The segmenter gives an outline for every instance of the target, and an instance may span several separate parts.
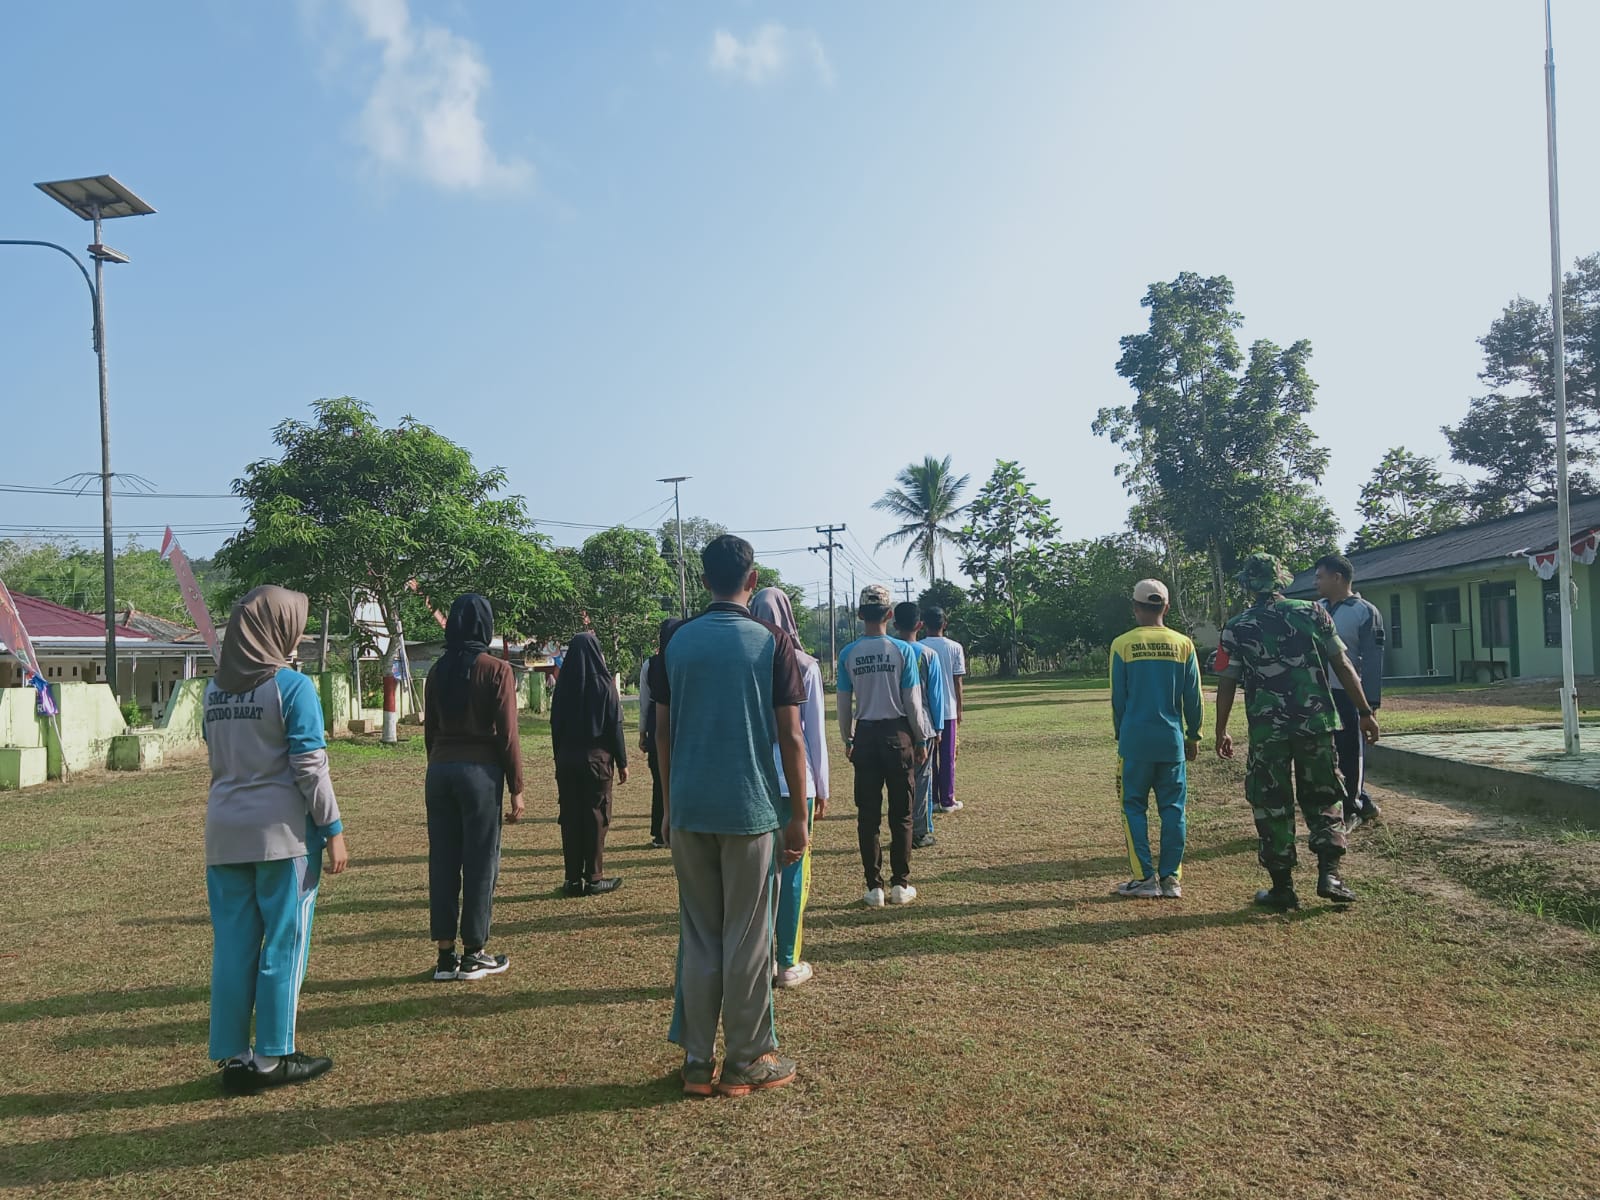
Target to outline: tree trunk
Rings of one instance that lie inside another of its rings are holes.
[[[1217,627],[1219,631],[1226,623],[1227,613],[1225,582],[1220,547],[1213,539],[1210,547],[1216,592],[1216,605]]]

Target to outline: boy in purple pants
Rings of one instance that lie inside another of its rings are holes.
[[[933,649],[940,659],[946,687],[947,718],[935,748],[933,772],[934,812],[945,814],[960,811],[964,806],[955,796],[955,766],[958,753],[958,726],[964,710],[964,677],[967,673],[964,646],[945,636],[948,621],[944,611],[937,607],[931,607],[922,613],[924,632],[921,642]]]

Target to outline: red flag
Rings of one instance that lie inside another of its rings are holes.
[[[26,676],[40,675],[37,657],[14,601],[4,583],[0,580],[0,641],[23,665]]]
[[[188,613],[202,636],[214,659],[220,662],[220,644],[212,619],[190,565],[171,529],[167,526],[160,551],[161,557],[171,562]]]

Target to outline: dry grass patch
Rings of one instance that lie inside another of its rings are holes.
[[[209,943],[200,849],[205,773],[193,768],[59,786],[0,799],[0,870],[7,894],[0,978],[0,1184],[17,1194],[480,1196],[1106,1196],[1586,1196],[1597,1155],[1600,1001],[1591,935],[1567,926],[1560,940],[1529,936],[1549,925],[1470,889],[1443,903],[1421,885],[1423,858],[1364,841],[1348,864],[1363,901],[1347,914],[1314,903],[1289,918],[1253,912],[1246,901],[1260,881],[1238,767],[1205,756],[1194,773],[1186,899],[1173,903],[1116,901],[1108,891],[1126,872],[1104,692],[1049,681],[974,685],[960,768],[966,812],[940,822],[940,844],[914,861],[921,901],[904,911],[863,911],[849,802],[820,826],[806,947],[817,981],[778,998],[780,1037],[803,1066],[794,1088],[744,1101],[682,1102],[666,1034],[677,923],[670,862],[647,847],[647,781],[621,788],[610,861],[627,882],[613,897],[565,901],[544,729],[529,727],[531,824],[508,830],[494,937],[513,971],[477,984],[429,984],[421,755],[341,746],[334,763],[354,858],[350,874],[324,884],[301,1023],[303,1046],[336,1057],[335,1073],[299,1091],[228,1102],[217,1097],[204,1052]],[[1394,839],[1406,839],[1407,799],[1396,797]]]

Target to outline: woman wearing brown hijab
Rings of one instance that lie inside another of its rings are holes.
[[[594,633],[577,634],[569,646],[552,702],[551,725],[565,866],[565,891],[568,896],[596,895],[615,891],[622,879],[604,877],[604,846],[609,825],[614,771],[618,782],[628,782],[626,739],[617,689]]]
[[[303,1082],[330,1070],[333,1061],[296,1051],[295,1016],[305,973],[324,846],[330,873],[342,873],[348,861],[339,810],[329,777],[322,710],[312,681],[288,665],[307,623],[308,597],[280,587],[266,586],[253,589],[234,608],[224,636],[218,670],[204,692],[205,733],[212,776],[205,825],[208,900],[213,930],[210,1030],[210,1057],[221,1064],[224,1090],[239,1093]]]
[[[425,786],[429,842],[430,926],[438,951],[434,980],[475,980],[508,970],[509,957],[485,952],[499,867],[502,796],[511,792],[509,820],[516,823],[525,812],[516,684],[510,665],[488,653],[493,637],[493,611],[486,597],[467,593],[454,601],[445,628],[446,651],[428,674],[425,689],[425,741],[429,758]],[[458,927],[464,952],[458,957],[455,950]]]

